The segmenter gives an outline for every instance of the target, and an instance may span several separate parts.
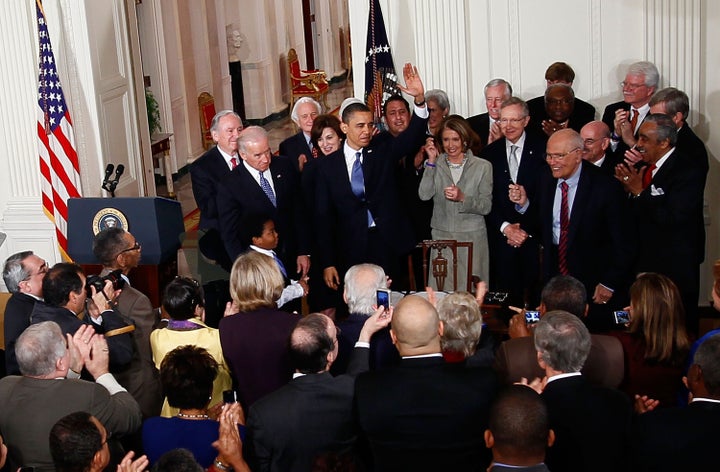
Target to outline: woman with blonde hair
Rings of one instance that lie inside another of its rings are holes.
[[[630,320],[627,331],[614,333],[623,345],[625,361],[625,376],[620,388],[633,398],[637,395],[648,397],[659,401],[661,406],[674,406],[677,401],[677,394],[682,385],[683,370],[690,344],[685,326],[683,306],[679,291],[674,282],[665,275],[654,273],[644,273],[639,275],[630,289],[630,305],[627,309],[630,315]]]
[[[276,262],[270,257],[255,251],[250,251],[239,256],[233,265],[230,278],[230,289],[233,309],[228,311],[235,313],[221,319],[219,327],[222,349],[235,380],[239,400],[246,411],[254,401],[284,385],[292,378],[293,369],[289,358],[288,345],[289,336],[300,317],[277,309],[276,301],[282,292],[284,281]]]
[[[441,345],[443,356],[447,362],[461,362],[475,354],[482,330],[482,318],[480,308],[474,296],[467,292],[454,292],[440,299],[436,307],[440,319],[445,326],[441,338]]]

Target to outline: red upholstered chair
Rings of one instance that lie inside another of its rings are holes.
[[[329,90],[329,84],[327,80],[325,71],[321,70],[301,70],[297,54],[294,48],[290,48],[287,57],[289,76],[289,80],[291,88],[290,94],[291,98],[290,107],[291,110],[296,99],[305,96],[309,96],[322,103],[325,109],[327,109],[326,97]]]
[[[212,120],[216,113],[215,105],[213,96],[207,92],[202,92],[199,96],[198,101],[199,113],[203,147],[207,150],[211,148],[214,144],[210,131]]]

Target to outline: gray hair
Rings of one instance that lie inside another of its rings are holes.
[[[512,96],[512,87],[510,83],[503,79],[499,78],[496,78],[491,80],[485,85],[484,90],[484,94],[486,97],[488,88],[503,85],[506,87],[505,97],[508,99]]]
[[[695,353],[692,363],[697,365],[702,369],[703,379],[707,390],[714,396],[720,394],[720,334],[716,334],[711,336],[702,342]]]
[[[433,89],[425,92],[424,96],[426,101],[435,100],[441,109],[449,111],[450,107],[449,99],[446,92],[440,89]]]
[[[224,117],[228,115],[232,115],[236,117],[242,123],[242,119],[237,113],[232,110],[222,110],[217,112],[211,121],[210,130],[212,132],[218,131],[219,121]]]
[[[58,359],[62,358],[66,352],[66,340],[58,324],[52,321],[46,321],[31,325],[18,337],[15,348],[16,356],[20,371],[23,375],[35,377],[45,376],[55,371]]]
[[[291,113],[291,117],[292,121],[298,124],[298,112],[299,106],[305,103],[312,103],[316,107],[318,115],[322,113],[321,104],[312,98],[310,97],[302,97],[296,101],[294,105]]]
[[[646,61],[640,61],[630,65],[626,74],[627,75],[635,76],[644,75],[644,82],[647,87],[657,87],[659,83],[659,73],[657,67],[652,62]]]
[[[528,106],[526,102],[520,98],[515,96],[513,96],[502,102],[500,109],[501,110],[509,106],[518,105],[521,107],[523,113],[523,117],[529,116],[529,110]]]
[[[30,271],[24,265],[23,261],[34,254],[33,251],[23,251],[9,256],[5,263],[3,271],[3,278],[6,286],[9,292],[14,293],[19,292],[19,283],[28,279],[31,275]]]
[[[387,287],[386,275],[383,269],[379,266],[365,263],[352,266],[346,273],[344,278],[345,288],[345,296],[350,313],[370,315],[374,312],[373,307],[376,303],[376,293],[377,289],[383,289]]]
[[[546,313],[536,325],[534,336],[535,347],[544,362],[554,370],[565,373],[579,372],[582,368],[590,351],[591,345],[590,333],[587,328],[578,317],[566,311],[557,310]]]
[[[441,337],[441,346],[443,351],[461,352],[468,358],[475,353],[482,330],[482,318],[480,308],[474,296],[467,292],[454,292],[439,300],[436,308],[440,319],[444,324],[444,331]]]
[[[238,151],[241,153],[247,153],[247,144],[251,142],[258,142],[264,139],[267,141],[268,137],[267,131],[263,128],[259,126],[250,126],[242,130],[238,138]]]
[[[662,103],[665,105],[665,113],[672,116],[679,112],[682,114],[683,120],[686,120],[689,112],[689,99],[686,93],[673,87],[667,87],[656,92],[651,98],[649,103],[650,107]]]
[[[677,142],[677,127],[669,115],[658,113],[653,114],[648,114],[642,124],[649,123],[656,123],[656,139],[659,141],[669,140],[670,146],[675,146]]]

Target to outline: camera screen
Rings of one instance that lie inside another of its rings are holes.
[[[378,307],[382,306],[387,310],[389,309],[390,305],[390,295],[388,290],[377,290],[377,305]]]
[[[538,311],[526,311],[525,314],[525,319],[527,324],[532,324],[537,323],[540,319],[540,312]]]

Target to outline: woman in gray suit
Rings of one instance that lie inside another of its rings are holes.
[[[435,138],[428,138],[425,148],[428,156],[418,192],[422,200],[433,200],[434,204],[431,222],[433,239],[448,239],[473,242],[472,274],[487,282],[489,274],[487,233],[484,216],[490,212],[492,203],[492,165],[487,161],[473,155],[470,149],[477,138],[465,119],[457,115],[452,115],[443,121],[439,128]],[[466,284],[467,258],[464,252],[458,252],[458,289],[463,290]],[[448,270],[447,287],[453,287],[452,271]]]

